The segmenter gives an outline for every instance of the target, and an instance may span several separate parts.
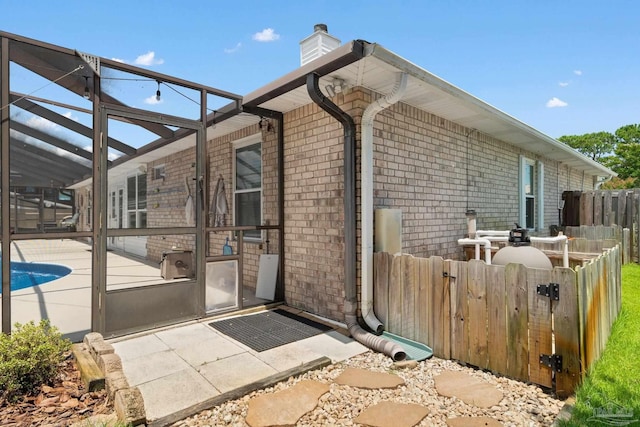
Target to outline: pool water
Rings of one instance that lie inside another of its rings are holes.
[[[11,276],[11,290],[14,291],[35,286],[58,279],[67,275],[71,272],[71,269],[65,266],[56,264],[35,263],[17,262],[10,262]],[[2,291],[0,287],[0,295]],[[0,272],[1,275],[1,267]]]

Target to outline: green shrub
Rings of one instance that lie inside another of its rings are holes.
[[[42,384],[51,384],[59,372],[61,362],[65,359],[65,352],[70,349],[70,341],[63,338],[56,327],[50,325],[49,320],[41,320],[38,326],[32,321],[23,325],[18,323],[15,324],[15,329],[10,336],[0,333],[0,393],[10,400],[15,401],[22,395],[34,393]]]

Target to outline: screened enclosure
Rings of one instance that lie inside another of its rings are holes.
[[[146,69],[11,34],[0,32],[0,184],[2,272],[2,331],[9,334],[13,324],[48,319],[66,335],[78,340],[90,330],[113,336],[266,303],[282,298],[282,186],[281,181],[282,121],[279,113],[263,110],[245,111],[238,95]],[[269,159],[270,174],[262,173],[264,158]]]

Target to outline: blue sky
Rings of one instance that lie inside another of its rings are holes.
[[[103,2],[0,0],[0,30],[109,58],[116,58],[161,72],[244,95],[299,67],[299,41],[312,33],[314,23],[326,23],[330,33],[345,42],[358,38],[378,43],[488,103],[553,137],[601,131],[614,131],[620,126],[640,122],[640,1],[534,1],[425,1],[263,1],[257,2],[112,0]],[[29,92],[29,82],[24,82],[24,91]]]

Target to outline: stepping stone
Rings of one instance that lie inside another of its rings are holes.
[[[290,426],[295,425],[302,416],[311,411],[317,406],[319,398],[324,394],[329,391],[329,385],[315,381],[309,380],[305,380],[298,383],[292,387],[278,392],[259,396],[250,400],[248,404],[248,411],[245,421],[252,427],[285,426]]]
[[[447,426],[452,427],[503,427],[503,424],[492,418],[488,417],[457,417],[455,418],[450,418],[446,420]]]
[[[370,371],[365,369],[353,368],[347,368],[333,381],[336,383],[342,385],[347,385],[360,388],[372,389],[389,388],[395,388],[400,385],[404,384],[404,380],[400,377],[396,375]]]
[[[494,386],[463,372],[446,371],[434,378],[436,390],[440,395],[448,397],[456,397],[468,404],[483,408],[488,408],[499,404],[503,397],[503,393]]]
[[[413,404],[404,404],[387,401],[383,401],[363,411],[354,421],[357,423],[373,427],[413,427],[429,414],[429,410],[421,405]]]

